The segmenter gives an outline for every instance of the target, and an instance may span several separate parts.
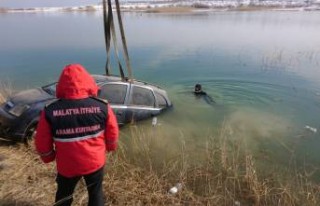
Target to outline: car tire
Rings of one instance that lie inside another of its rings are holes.
[[[34,140],[36,133],[37,123],[34,123],[30,125],[26,130],[25,135],[23,140],[26,146],[35,151]]]

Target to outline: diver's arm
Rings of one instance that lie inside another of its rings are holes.
[[[204,100],[209,104],[215,104],[216,103],[211,96],[210,96],[206,94],[205,96],[204,94]]]

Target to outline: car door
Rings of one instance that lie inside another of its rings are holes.
[[[116,82],[109,82],[111,83],[106,83],[102,85],[99,85],[100,87],[99,97],[108,101],[115,114],[117,118],[119,126],[120,125],[122,125],[126,123],[126,112],[127,106],[125,105],[126,99],[128,95],[128,88],[129,84],[128,83]]]
[[[156,99],[154,93],[152,89],[146,86],[142,86],[133,84],[131,84],[130,91],[128,106],[127,116],[127,120],[131,120],[136,121],[143,120],[159,114],[159,113],[161,109],[155,106],[157,105]]]

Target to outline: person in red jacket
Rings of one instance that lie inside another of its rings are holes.
[[[104,205],[102,186],[103,175],[104,173],[103,169],[106,161],[106,152],[114,151],[117,147],[117,143],[119,131],[116,118],[109,104],[104,101],[97,98],[97,94],[99,89],[91,75],[79,64],[66,65],[61,74],[56,89],[56,96],[58,99],[45,107],[41,114],[37,129],[35,140],[36,149],[40,156],[43,162],[48,163],[56,160],[57,170],[58,174],[56,179],[57,185],[57,189],[55,201],[55,205],[71,205],[73,198],[73,192],[78,181],[83,177],[86,183],[89,196],[89,206],[97,206]]]

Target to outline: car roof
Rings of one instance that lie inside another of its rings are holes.
[[[96,84],[107,82],[117,82],[130,83],[128,79],[124,80],[123,80],[118,76],[114,76],[98,75],[94,74],[96,75],[92,75],[92,76],[95,80],[98,83]],[[150,87],[155,90],[161,93],[165,91],[160,87],[156,85],[145,82],[138,80],[132,79],[134,80],[130,82],[133,83],[135,85],[141,86]]]

